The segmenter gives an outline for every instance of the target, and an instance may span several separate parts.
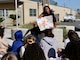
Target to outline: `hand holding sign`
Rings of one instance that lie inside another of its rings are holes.
[[[44,29],[49,29],[53,28],[53,19],[51,15],[49,16],[47,16],[40,18],[37,19],[37,23],[41,31],[46,30]]]

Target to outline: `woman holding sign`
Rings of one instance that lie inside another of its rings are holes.
[[[43,18],[44,21],[49,20],[45,23],[44,24],[48,26],[46,27],[45,28],[43,31],[45,35],[41,40],[40,44],[42,49],[43,49],[46,59],[47,60],[56,60],[57,56],[57,43],[55,37],[54,39],[54,34],[52,32],[52,28],[56,27],[56,19],[54,15],[54,14],[49,7],[50,6],[44,6],[42,14],[40,14],[39,18]],[[45,20],[44,18],[45,16]],[[52,27],[51,25],[52,23]],[[46,18],[47,18],[47,19],[46,20]]]
[[[56,19],[53,12],[51,10],[49,6],[44,6],[42,14],[40,14],[39,18],[47,16],[52,16],[53,22],[53,27],[56,27]]]

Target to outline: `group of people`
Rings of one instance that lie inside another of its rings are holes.
[[[25,37],[26,39],[27,40],[23,41],[22,42],[23,34],[21,30],[16,31],[14,35],[15,37],[15,39],[11,47],[11,50],[7,51],[9,46],[9,44],[5,41],[7,40],[3,40],[4,33],[4,29],[1,25],[0,29],[1,31],[0,32],[3,32],[1,33],[3,34],[0,33],[1,35],[0,34],[1,40],[0,38],[0,43],[2,43],[0,46],[0,55],[2,55],[1,58],[1,59],[5,60],[8,59],[12,59],[14,56],[14,59],[23,60],[46,60],[47,59],[47,60],[51,57],[52,58],[56,58],[56,54],[54,53],[56,53],[55,49],[57,49],[55,47],[56,43],[55,45],[56,42],[54,38],[54,33],[53,35],[51,31],[53,30],[51,29],[46,29],[44,33],[45,33],[45,37],[42,39],[40,44],[38,44],[35,37],[31,34],[30,34]],[[48,53],[49,48],[50,48],[50,46],[54,49],[53,50],[51,49],[53,51],[49,51],[53,54]],[[47,52],[49,56],[48,59],[47,56],[46,51]],[[51,44],[49,47],[48,46],[48,44]],[[46,44],[46,48],[45,46]],[[1,54],[2,52],[3,54]],[[52,41],[53,40],[55,41]],[[2,41],[4,42],[1,42]],[[49,42],[50,40],[50,43]]]
[[[52,30],[55,28],[48,29],[43,30],[45,31],[40,31],[39,27],[35,24],[33,24],[33,28],[28,30],[25,34],[24,37],[22,31],[20,30],[16,31],[14,35],[15,39],[10,49],[9,50],[9,45],[6,41],[6,40],[3,39],[4,34],[4,30],[5,28],[1,26],[0,29],[0,59],[3,60],[62,60],[57,58],[58,57],[59,57],[63,59],[64,60],[66,59],[64,58],[67,58],[71,60],[80,60],[80,54],[79,49],[80,51],[80,45],[79,47],[80,43],[80,39],[78,35],[75,31],[71,30],[69,30],[68,35],[69,41],[66,45],[64,49],[57,47],[57,42],[55,38],[54,37],[54,33],[53,35]],[[56,19],[53,13],[49,7],[50,6],[46,6],[43,8],[43,12],[40,14],[39,18],[46,16],[47,16],[51,15],[53,18],[53,23],[54,27],[56,27]],[[39,36],[37,35],[42,34],[43,32],[44,36],[43,38],[39,38]],[[32,34],[26,35],[30,30],[32,32],[30,33]],[[24,38],[25,36],[25,40]]]
[[[23,40],[22,42],[23,34],[21,30],[16,31],[14,35],[15,37],[15,39],[10,49],[12,50],[7,51],[9,46],[9,45],[6,40],[3,40],[4,33],[4,29],[1,25],[0,27],[0,59],[3,60],[46,60],[44,53],[42,49],[39,45],[40,44],[36,43],[36,40],[34,36],[32,35],[31,34],[26,37],[26,41],[24,42]]]

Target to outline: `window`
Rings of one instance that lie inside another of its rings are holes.
[[[0,10],[0,16],[4,16],[4,10]],[[8,16],[8,10],[6,10],[6,16]]]
[[[48,2],[50,1],[46,0],[46,4],[50,3]]]
[[[3,14],[3,10],[0,10],[0,16],[4,15]]]
[[[8,10],[6,10],[6,16],[8,16]],[[3,11],[3,17],[4,15],[4,9]]]
[[[30,16],[36,16],[36,9],[29,9]]]
[[[67,14],[67,16],[74,16],[71,14]]]
[[[30,1],[41,2],[43,1],[41,0],[30,0]]]

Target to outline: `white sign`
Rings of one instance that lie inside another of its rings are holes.
[[[46,16],[41,18],[37,18],[37,23],[40,29],[40,31],[44,31],[42,30],[53,28],[53,18],[51,14],[50,16]]]

